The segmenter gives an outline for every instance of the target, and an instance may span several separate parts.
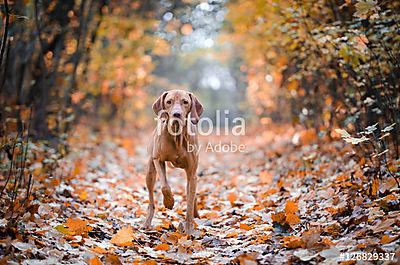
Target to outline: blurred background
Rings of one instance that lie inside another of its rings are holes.
[[[84,121],[95,127],[106,125],[143,130],[154,123],[150,105],[164,90],[183,89],[195,92],[206,107],[205,116],[215,119],[215,109],[229,109],[230,118],[241,116],[260,130],[277,123],[300,125],[330,137],[334,136],[334,128],[345,128],[350,131],[359,132],[378,122],[380,128],[399,123],[399,1],[327,0],[300,1],[248,0],[165,0],[159,1],[97,0],[67,0],[63,1],[41,0],[2,0],[1,5],[3,19],[0,61],[1,136],[11,136],[28,134],[33,138],[50,140],[55,143],[64,143],[74,125]],[[395,136],[391,141],[398,151],[398,140]]]

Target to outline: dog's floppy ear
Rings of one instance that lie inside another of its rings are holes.
[[[191,111],[190,109],[191,116],[191,120],[193,124],[197,124],[199,120],[199,118],[203,112],[203,106],[197,98],[193,93],[188,93],[191,99]]]
[[[169,92],[165,92],[153,103],[152,108],[155,114],[158,115],[159,113],[162,109],[165,110],[164,100],[166,96],[168,93]]]

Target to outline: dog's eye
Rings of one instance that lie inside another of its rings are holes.
[[[172,101],[171,100],[167,100],[166,102],[168,105],[172,103]]]
[[[189,103],[189,101],[185,100],[183,100],[183,104],[186,105],[190,104]]]

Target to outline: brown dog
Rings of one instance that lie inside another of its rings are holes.
[[[193,233],[193,218],[198,216],[196,201],[196,193],[197,179],[196,172],[198,164],[198,155],[197,148],[198,142],[196,130],[196,125],[203,111],[203,106],[196,97],[192,93],[180,90],[172,90],[163,93],[154,103],[152,107],[155,113],[158,117],[158,123],[157,127],[154,131],[148,150],[150,156],[148,164],[148,170],[146,178],[146,182],[149,194],[149,206],[147,218],[143,227],[150,228],[155,209],[154,194],[156,172],[161,180],[163,199],[163,203],[166,208],[172,209],[174,205],[174,198],[167,180],[166,171],[166,162],[170,162],[174,167],[178,167],[185,170],[187,178],[187,209],[184,229],[187,234]],[[188,120],[190,113],[190,122]]]

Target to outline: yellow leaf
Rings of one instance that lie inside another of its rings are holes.
[[[168,244],[164,243],[158,245],[153,249],[156,250],[161,250],[168,251],[170,247],[169,246]]]
[[[118,231],[112,238],[110,242],[115,245],[120,246],[132,246],[133,244],[133,242],[132,242],[135,238],[133,232],[132,227],[128,226],[129,227],[125,227]]]
[[[63,226],[65,225],[58,225],[54,227],[56,230],[66,235],[70,235],[72,233],[65,227]]]

